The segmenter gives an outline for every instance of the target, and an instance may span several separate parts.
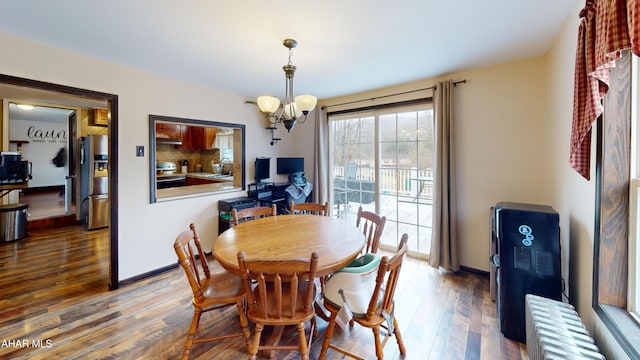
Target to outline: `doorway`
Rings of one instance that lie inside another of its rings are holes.
[[[109,288],[113,290],[118,288],[118,222],[117,218],[118,208],[118,187],[117,183],[118,175],[117,131],[118,127],[118,95],[104,93],[34,80],[0,74],[0,99],[2,99],[2,130],[1,146],[3,151],[9,151],[10,141],[8,131],[3,131],[9,128],[9,105],[7,99],[11,99],[14,103],[34,103],[59,108],[67,107],[71,109],[81,108],[89,109],[106,107],[111,119],[106,130],[110,137],[108,148],[110,154],[109,163],[110,174],[108,184],[111,196],[109,196],[109,248],[109,275],[107,280]]]
[[[9,152],[19,152],[22,159],[28,161],[30,166],[30,177],[27,188],[18,191],[18,202],[28,205],[30,228],[32,228],[43,219],[66,217],[76,218],[75,198],[73,191],[75,178],[70,176],[74,171],[73,167],[74,153],[70,151],[75,140],[68,129],[76,127],[78,109],[74,109],[9,102]]]

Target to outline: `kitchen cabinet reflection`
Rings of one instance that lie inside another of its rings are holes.
[[[245,125],[153,115],[149,115],[150,163],[150,202],[155,202],[187,196],[195,196],[206,193],[245,190],[245,160],[244,156],[245,140]]]

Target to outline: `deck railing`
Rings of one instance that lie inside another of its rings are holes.
[[[381,167],[379,174],[379,186],[381,195],[392,195],[412,197],[423,199],[432,199],[432,185],[433,173],[432,169],[427,169],[419,170],[415,167],[411,168]],[[334,167],[334,177],[344,179],[348,172],[350,179],[369,181],[375,181],[375,167],[351,165],[346,167],[342,166]]]
[[[375,211],[379,210],[387,215],[387,224],[380,243],[381,248],[389,249],[396,249],[399,240],[400,230],[412,233],[409,248],[413,256],[427,257],[430,248],[431,226],[431,211],[430,206],[433,202],[433,169],[420,170],[413,168],[382,167],[376,173],[376,169],[368,166],[351,166],[334,167],[333,211],[332,215],[354,223],[357,211],[360,205],[364,210]],[[374,196],[377,187],[379,197]],[[403,216],[408,214],[412,216]]]

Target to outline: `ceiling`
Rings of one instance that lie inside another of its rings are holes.
[[[9,108],[10,110],[10,117],[11,121],[28,121],[49,122],[66,124],[68,120],[68,116],[72,113],[72,110],[68,109],[53,107],[49,107],[37,106],[32,109],[24,109],[19,107],[15,104],[11,103]]]
[[[433,0],[327,0],[323,1],[261,0],[226,1],[196,0],[118,0],[102,1],[68,0],[61,1],[21,0],[3,2],[0,14],[0,31],[105,60],[186,81],[231,91],[250,98],[268,94],[280,97],[284,96],[284,74],[281,67],[288,62],[288,50],[282,46],[282,39],[293,38],[299,42],[293,53],[292,62],[296,67],[295,94],[310,93],[322,99],[451,74],[456,72],[545,55],[567,18],[575,16],[576,0],[486,0],[437,1]]]

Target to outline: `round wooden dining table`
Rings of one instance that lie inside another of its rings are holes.
[[[273,216],[252,220],[233,226],[218,236],[213,245],[213,254],[216,260],[228,271],[236,274],[240,274],[237,257],[238,251],[244,251],[248,259],[255,258],[283,259],[294,258],[310,258],[313,251],[319,254],[317,273],[318,277],[326,276],[350,264],[360,253],[365,243],[365,238],[362,232],[355,225],[333,217],[302,214]]]

